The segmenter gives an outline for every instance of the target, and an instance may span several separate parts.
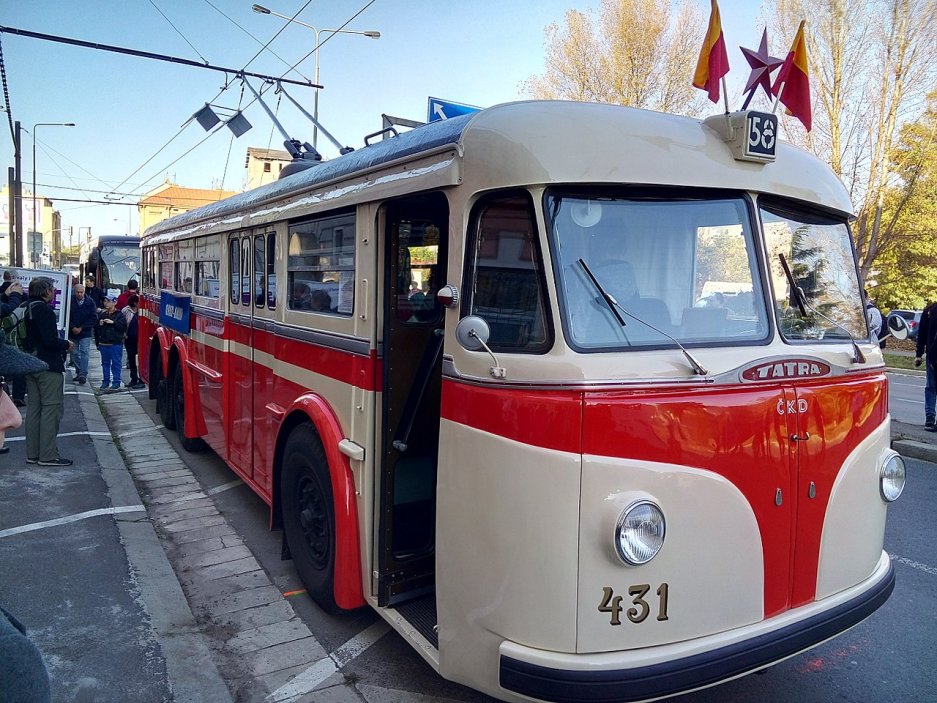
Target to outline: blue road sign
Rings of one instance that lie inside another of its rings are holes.
[[[427,122],[430,122],[447,119],[466,114],[476,112],[482,109],[478,107],[430,97],[428,99],[428,113]]]

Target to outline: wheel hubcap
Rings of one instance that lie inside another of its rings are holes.
[[[313,562],[317,568],[323,568],[328,565],[330,538],[328,524],[328,518],[325,508],[322,495],[317,484],[308,478],[300,480],[299,491],[299,522],[306,542],[310,549]]]

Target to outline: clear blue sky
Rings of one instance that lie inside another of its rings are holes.
[[[282,148],[282,139],[257,103],[245,113],[254,128],[234,142],[225,128],[182,159],[177,160],[207,134],[194,122],[162,152],[132,176],[205,102],[214,100],[225,80],[225,74],[5,34],[2,43],[13,117],[28,131],[38,122],[76,122],[76,128],[41,126],[37,131],[37,193],[53,198],[67,228],[91,227],[95,235],[137,232],[136,207],[73,203],[55,198],[104,200],[105,191],[132,194],[122,201],[130,204],[168,177],[184,187],[242,189],[247,147]],[[381,113],[425,121],[428,96],[483,106],[522,98],[519,83],[543,70],[545,26],[561,20],[567,8],[586,10],[600,6],[600,0],[377,0],[346,28],[381,31],[380,40],[337,34],[320,48],[320,122],[342,142],[361,148],[364,135],[381,129]],[[261,49],[258,43],[213,8],[219,9],[264,43],[284,24],[284,20],[251,12],[251,0],[7,0],[0,10],[0,25],[198,60],[197,50],[209,63],[239,69]],[[720,7],[732,66],[730,92],[738,93],[749,72],[738,45],[756,48],[761,32],[758,2],[722,0]],[[322,29],[339,28],[369,0],[313,0],[297,18]],[[314,47],[313,31],[293,24],[270,47],[292,64]],[[284,98],[278,112],[290,135],[311,142],[311,124]],[[247,70],[280,76],[287,66],[267,51],[252,62]],[[27,189],[32,179],[32,134],[23,133],[23,179]],[[304,4],[304,0],[265,0],[262,4],[290,17]],[[6,123],[0,143],[0,163],[13,166],[13,148]],[[312,113],[313,90],[296,86],[286,89]],[[238,106],[240,87],[231,88],[215,102],[231,108]],[[327,159],[338,155],[320,135],[319,146]],[[314,68],[311,57],[298,68],[311,80]],[[276,98],[271,90],[264,99],[276,111]],[[707,18],[710,2],[697,0]],[[167,15],[185,39],[155,9]]]

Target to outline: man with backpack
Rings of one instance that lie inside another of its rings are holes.
[[[926,368],[924,399],[925,421],[925,429],[937,433],[937,302],[932,302],[924,308],[918,329],[915,358],[915,366],[920,367],[926,356]]]
[[[60,337],[58,333],[56,314],[51,305],[55,295],[55,288],[51,279],[37,276],[29,284],[26,314],[27,339],[36,356],[48,365],[49,370],[26,376],[27,392],[26,443],[27,463],[45,466],[62,467],[72,465],[72,460],[60,457],[56,439],[64,409],[64,377],[66,353],[75,347],[73,343]]]
[[[18,310],[23,303],[23,289],[19,283],[6,280],[9,270],[4,273],[6,287],[0,295],[0,317],[4,333],[7,337],[6,342],[19,349],[18,338],[18,333],[24,331],[25,327],[21,320],[25,310]],[[25,406],[26,383],[22,374],[12,377],[11,386],[11,398],[16,408]]]
[[[127,323],[127,331],[124,345],[126,352],[130,374],[130,380],[127,385],[130,389],[134,390],[145,388],[145,384],[139,379],[137,367],[138,325],[138,314],[139,298],[136,294],[129,297],[128,304],[121,310]]]

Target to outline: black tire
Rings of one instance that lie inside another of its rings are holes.
[[[171,389],[171,385],[168,379],[163,376],[162,372],[161,365],[157,364],[157,371],[155,380],[156,392],[157,410],[163,425],[167,429],[172,430],[176,428],[175,418],[173,408]]]
[[[192,438],[186,437],[184,431],[185,420],[184,397],[184,391],[181,364],[177,364],[174,370],[174,375],[171,387],[172,391],[172,405],[174,420],[178,437],[181,445],[186,451],[193,452],[201,451],[205,446],[204,442],[200,437]]]
[[[310,425],[301,425],[291,432],[284,450],[280,492],[284,531],[295,567],[309,594],[324,611],[331,613],[343,612],[334,599],[335,549],[335,526],[332,490],[325,453],[318,435]]]

